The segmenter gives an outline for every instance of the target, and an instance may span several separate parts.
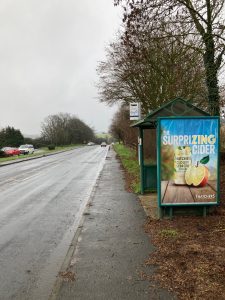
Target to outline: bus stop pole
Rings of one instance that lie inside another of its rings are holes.
[[[143,129],[139,127],[139,151],[140,167],[140,180],[141,190],[141,194],[144,194],[144,167],[143,163],[144,165],[143,158]]]

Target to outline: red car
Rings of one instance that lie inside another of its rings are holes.
[[[19,149],[17,148],[7,147],[5,147],[0,150],[4,151],[6,156],[20,155],[21,153]]]

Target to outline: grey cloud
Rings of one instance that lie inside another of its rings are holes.
[[[67,112],[75,114],[90,125],[95,127],[97,131],[107,130],[115,108],[109,108],[102,104],[98,103],[96,99],[97,93],[94,83],[97,79],[96,70],[97,62],[104,59],[104,48],[113,38],[120,24],[119,10],[113,7],[113,0],[84,0],[80,1],[72,0],[59,1],[55,0],[19,0],[5,0],[0,2],[0,39],[1,43],[0,54],[0,127],[8,125],[21,129],[23,133],[36,134],[40,133],[40,124],[47,115],[60,112]]]

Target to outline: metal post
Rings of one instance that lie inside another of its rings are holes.
[[[169,217],[171,221],[173,217],[173,207],[170,207],[169,210]]]
[[[161,207],[158,207],[158,213],[159,219],[162,219],[163,217],[163,211]]]
[[[143,153],[143,130],[140,126],[139,129],[139,147],[140,155],[139,153],[140,161],[140,180],[141,190],[141,194],[144,194],[144,170]]]
[[[207,215],[207,210],[206,206],[203,206],[203,217],[206,217]]]

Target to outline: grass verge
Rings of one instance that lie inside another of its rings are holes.
[[[53,150],[48,150],[48,148],[46,147],[40,148],[38,152],[34,152],[33,154],[29,154],[23,155],[22,154],[18,156],[12,156],[8,157],[0,158],[0,163],[10,161],[21,159],[25,159],[31,157],[33,157],[50,153],[52,153],[65,150],[71,150],[81,145],[71,145],[69,146],[61,146],[57,147]]]
[[[114,149],[116,152],[121,161],[121,163],[125,171],[126,183],[126,187],[128,191],[136,193],[140,192],[140,182],[139,175],[140,171],[138,161],[136,155],[136,151],[122,144],[114,144]]]

